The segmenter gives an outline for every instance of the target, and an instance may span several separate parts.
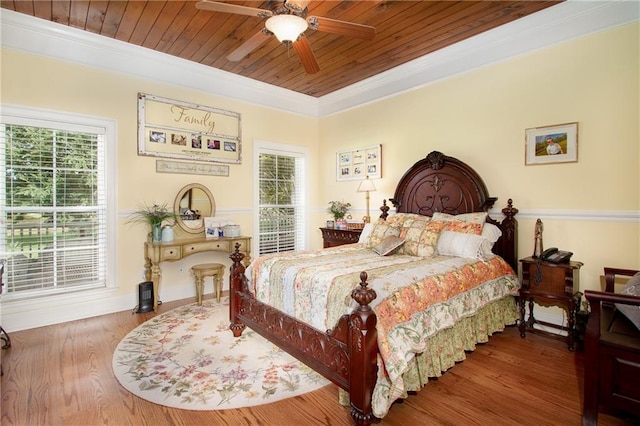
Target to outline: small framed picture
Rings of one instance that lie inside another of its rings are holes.
[[[555,163],[574,162],[578,162],[578,122],[526,129],[525,134],[525,165],[551,164]]]

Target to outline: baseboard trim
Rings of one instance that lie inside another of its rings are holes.
[[[125,311],[129,311],[133,313],[138,303],[137,298],[137,292],[124,295],[114,295],[114,289],[87,290],[81,294],[76,293],[57,296],[42,297],[31,299],[2,300],[2,326],[8,333],[67,322],[81,320],[93,317]],[[168,302],[193,297],[195,302],[195,287],[191,281],[179,285],[168,287],[162,291],[161,300]]]

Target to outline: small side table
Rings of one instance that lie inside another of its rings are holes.
[[[573,261],[564,263],[538,262],[538,258],[528,257],[520,260],[522,267],[522,280],[520,292],[520,316],[519,329],[521,337],[525,337],[526,331],[545,334],[551,337],[564,337],[546,331],[534,328],[535,324],[556,328],[567,332],[566,338],[569,351],[574,351],[576,313],[579,311],[582,294],[579,290],[579,272],[584,263]],[[544,306],[559,306],[567,312],[567,326],[562,326],[538,320],[534,316],[534,302]],[[525,320],[525,307],[528,300],[529,304],[529,317]]]
[[[348,230],[328,228],[321,227],[320,230],[322,231],[323,241],[323,248],[333,247],[342,245],[347,244],[357,243],[360,237],[362,229],[348,229]]]

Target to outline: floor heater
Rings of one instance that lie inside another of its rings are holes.
[[[139,290],[138,305],[134,312],[138,313],[142,313],[149,312],[153,310],[153,301],[154,297],[153,292],[153,281],[147,281],[139,284]]]

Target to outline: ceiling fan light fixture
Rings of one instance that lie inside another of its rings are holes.
[[[306,20],[296,15],[276,15],[268,18],[265,24],[266,28],[273,33],[280,42],[286,42],[284,41],[295,42],[301,34],[308,28],[308,24]]]

